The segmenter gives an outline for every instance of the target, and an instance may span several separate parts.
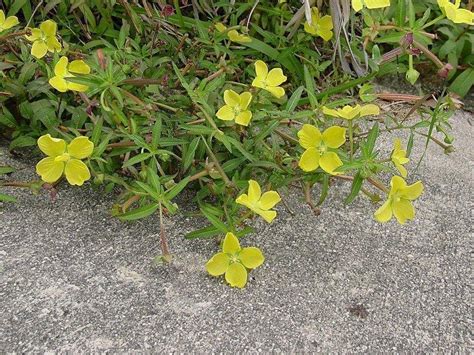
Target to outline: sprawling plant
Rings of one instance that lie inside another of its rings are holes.
[[[346,203],[351,203],[361,192],[376,203],[387,200],[373,210],[376,221],[387,222],[393,217],[402,224],[416,217],[413,203],[424,190],[420,181],[407,184],[414,176],[407,168],[415,136],[420,135],[449,152],[453,150],[449,119],[473,84],[473,12],[459,1],[368,0],[292,1],[192,1],[134,1],[96,0],[34,1],[4,1],[0,16],[0,135],[10,139],[10,151],[37,146],[45,156],[37,160],[38,181],[3,181],[0,185],[50,190],[53,195],[66,183],[79,186],[90,180],[110,191],[117,187],[121,192],[111,214],[126,222],[156,215],[161,223],[161,261],[170,262],[171,256],[162,222],[164,214],[175,214],[179,208],[174,199],[186,188],[193,191],[197,207],[210,224],[185,236],[189,239],[222,237],[222,251],[214,255],[205,266],[212,276],[224,275],[230,286],[245,287],[248,270],[261,266],[265,257],[257,247],[240,247],[239,238],[253,231],[251,220],[255,217],[271,223],[278,217],[275,208],[282,200],[281,195],[289,186],[300,187],[308,205],[317,215],[334,179],[352,183]],[[438,89],[423,96],[377,93],[370,83],[376,76],[404,74],[411,84],[417,82],[427,72],[436,67]],[[407,142],[396,138],[390,154],[380,153],[376,142],[382,131],[409,131]],[[380,107],[380,100],[400,100],[414,103],[409,115],[401,116]],[[0,201],[15,201],[14,197],[0,193]],[[0,175],[12,172],[11,167],[0,167]],[[316,203],[311,196],[315,189],[321,195]]]

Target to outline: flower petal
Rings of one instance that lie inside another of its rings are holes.
[[[365,6],[369,9],[373,9],[386,7],[390,6],[390,0],[364,0],[364,2]]]
[[[396,162],[394,162],[395,166],[400,173],[400,175],[404,178],[406,178],[408,173],[406,168],[401,165],[400,163]]]
[[[240,109],[242,110],[246,110],[248,107],[252,99],[252,94],[249,92],[244,92],[240,94]]]
[[[260,199],[261,195],[261,190],[260,186],[257,181],[253,180],[249,180],[248,183],[249,184],[248,191],[248,195],[249,201],[255,203]]]
[[[41,30],[37,28],[32,28],[34,29],[30,29],[31,33],[31,36],[25,35],[26,39],[32,42],[33,42],[41,38],[42,34]]]
[[[236,203],[243,205],[249,208],[251,208],[252,203],[251,203],[247,194],[242,194],[236,198]]]
[[[363,7],[363,3],[362,0],[352,0],[352,7],[356,12],[360,11]]]
[[[406,186],[401,195],[404,199],[410,200],[414,200],[418,198],[423,192],[424,187],[421,181],[419,181],[411,185],[407,186]]]
[[[84,136],[75,137],[67,147],[68,152],[72,158],[80,159],[84,159],[90,156],[93,152],[94,144],[90,141],[88,137]]]
[[[227,270],[230,264],[230,260],[229,256],[225,253],[220,252],[214,255],[206,264],[206,269],[209,274],[213,276],[218,276],[224,274]]]
[[[53,183],[57,181],[62,175],[64,170],[64,162],[57,162],[54,157],[48,157],[41,160],[36,166],[36,170],[37,174],[41,176],[41,179],[45,182],[49,183]]]
[[[39,59],[43,58],[46,54],[48,50],[48,48],[45,42],[41,40],[37,40],[33,42],[33,43],[31,51],[31,54],[38,59]]]
[[[2,25],[0,20],[0,29],[3,28],[4,30],[9,29],[13,27],[18,24],[19,24],[19,21],[17,17],[15,16],[11,16],[7,18],[6,19]]]
[[[342,127],[338,126],[332,126],[325,130],[322,135],[322,139],[325,144],[329,147],[334,149],[338,148],[344,144],[346,140],[346,129]]]
[[[399,200],[401,201],[394,201],[392,206],[393,210],[393,213],[400,224],[404,224],[407,220],[412,220],[415,216],[415,211],[413,206],[411,202],[407,200],[403,199]]]
[[[375,219],[380,222],[386,222],[390,220],[392,216],[392,209],[390,204],[390,200],[387,200],[374,214]]]
[[[49,79],[49,82],[51,86],[60,92],[66,92],[68,89],[68,84],[66,80],[62,77],[58,76],[54,76],[53,78]]]
[[[236,117],[235,121],[236,123],[247,127],[252,117],[252,112],[248,110],[242,112]]]
[[[263,264],[264,261],[264,257],[260,249],[256,247],[247,247],[242,249],[242,250],[239,254],[239,258],[242,263],[246,268],[250,269],[254,269]]]
[[[277,216],[277,212],[272,210],[268,211],[266,211],[259,209],[254,209],[254,211],[262,217],[267,223],[271,223],[276,217]]]
[[[39,28],[47,37],[51,37],[56,35],[57,28],[57,24],[53,21],[51,20],[47,20],[40,24]]]
[[[333,32],[331,30],[319,29],[317,33],[323,40],[327,42],[328,41],[333,37]]]
[[[73,73],[82,74],[86,74],[84,75],[90,74],[91,69],[90,68],[83,60],[75,60],[71,62],[69,66],[69,72]]]
[[[261,61],[262,60],[257,60],[255,63],[256,78],[258,78],[262,80],[265,80],[267,76],[268,72],[268,68],[265,62]]]
[[[323,106],[323,113],[326,115],[334,117],[341,117],[338,110],[328,108],[325,106]]]
[[[228,283],[233,287],[243,288],[246,285],[247,281],[247,271],[244,266],[240,263],[232,263],[225,274],[225,278]]]
[[[304,28],[305,32],[306,32],[310,34],[316,36],[314,35],[318,35],[317,34],[316,28],[312,25],[311,25],[307,22],[304,23]]]
[[[362,106],[360,112],[360,117],[372,115],[379,115],[380,113],[380,109],[377,105],[371,104],[367,104],[369,105]]]
[[[267,78],[267,84],[270,86],[278,86],[285,82],[287,78],[283,73],[282,69],[280,68],[275,68],[269,71]]]
[[[62,154],[66,151],[66,144],[63,139],[53,138],[49,133],[40,137],[37,141],[38,146],[41,151],[48,156],[53,157],[58,156]]]
[[[229,121],[234,119],[235,117],[235,113],[232,107],[228,105],[224,105],[224,106],[220,108],[216,114],[217,117],[222,120]]]
[[[341,160],[338,155],[334,152],[325,152],[321,157],[319,161],[321,168],[329,174],[336,175],[340,173],[334,171],[339,167],[343,165],[343,164]]]
[[[391,187],[390,194],[397,192],[406,188],[407,185],[406,184],[405,180],[401,177],[397,176],[393,176],[390,183]]]
[[[68,65],[68,59],[66,56],[62,56],[58,61],[54,68],[54,72],[56,76],[63,77],[65,77],[68,73],[67,67]]]
[[[239,94],[232,90],[225,90],[224,95],[224,100],[226,104],[232,107],[234,107],[239,106],[241,101],[240,98]]]
[[[277,98],[280,98],[284,96],[285,94],[285,90],[281,87],[271,87],[267,86],[263,88],[268,91],[274,96]]]
[[[68,179],[69,184],[73,185],[82,186],[85,181],[89,180],[91,176],[88,168],[86,164],[80,160],[76,159],[71,159],[66,163],[65,170],[65,174],[67,181]]]
[[[69,81],[67,81],[67,86],[68,90],[70,90],[78,92],[84,92],[88,90],[88,86],[81,84],[76,83]]]
[[[237,237],[231,232],[228,232],[225,237],[224,239],[223,246],[223,252],[226,253],[230,254],[234,254],[240,251],[241,249],[240,244]]]
[[[0,9],[0,26],[4,23],[5,19],[5,15],[4,11]]]
[[[308,148],[302,155],[299,161],[298,165],[302,170],[306,172],[310,172],[316,170],[319,166],[320,155],[319,150],[318,152],[316,148]]]
[[[278,203],[281,201],[281,198],[277,191],[266,191],[261,197],[259,203],[260,208],[264,210],[268,210],[272,208]]]
[[[47,37],[46,43],[49,51],[51,52],[55,52],[55,51],[59,52],[61,49],[62,48],[60,43],[57,39],[56,37],[49,37],[48,39]]]
[[[328,30],[332,30],[333,28],[333,23],[332,18],[330,15],[326,15],[322,17],[320,21],[320,25],[321,29]]]
[[[322,136],[320,130],[316,127],[312,125],[308,124],[304,124],[302,128],[297,134],[299,139],[299,143],[302,147],[306,149],[311,148],[316,148],[320,143],[322,139]]]

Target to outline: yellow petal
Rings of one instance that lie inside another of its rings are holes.
[[[246,110],[248,107],[252,99],[252,94],[249,92],[244,92],[240,94],[240,109],[242,110]]]
[[[326,15],[322,17],[320,21],[320,28],[326,30],[332,30],[333,28],[333,23],[332,18],[330,15]]]
[[[333,152],[325,152],[321,157],[319,161],[319,163],[322,169],[328,173],[334,175],[338,174],[339,173],[334,171],[339,167],[343,165],[342,161],[341,160],[337,154]]]
[[[333,37],[333,32],[330,30],[326,30],[320,29],[317,34],[322,38],[323,38],[323,40],[327,42],[328,41]]]
[[[241,112],[235,119],[235,121],[236,123],[247,127],[252,117],[252,112],[248,110]]]
[[[239,254],[239,258],[242,263],[246,268],[250,269],[254,269],[263,264],[264,260],[264,257],[260,249],[256,247],[246,247],[248,248],[243,248],[241,252]]]
[[[413,200],[417,199],[423,192],[424,188],[423,184],[419,181],[415,183],[404,188],[401,195],[404,199]]]
[[[49,20],[42,22],[39,28],[47,37],[52,37],[56,35],[57,28],[57,24],[54,21],[50,20]]]
[[[361,110],[361,106],[359,105],[354,106],[356,107],[352,107],[348,105],[345,105],[340,111],[339,109],[339,113],[340,117],[345,118],[343,119],[351,120],[355,118],[359,115]]]
[[[84,92],[88,90],[88,86],[82,84],[74,83],[70,81],[67,81],[67,86],[68,90],[70,90],[78,92]]]
[[[306,32],[312,35],[317,35],[317,32],[315,26],[311,25],[307,22],[304,23],[304,28],[305,32]]]
[[[380,110],[378,106],[373,104],[367,104],[369,105],[362,106],[360,112],[360,117],[372,115],[378,115],[380,114]]]
[[[393,176],[390,183],[391,187],[390,194],[397,192],[406,188],[406,184],[405,180],[401,177],[397,176]]]
[[[227,34],[228,37],[231,41],[241,43],[247,43],[251,42],[251,38],[242,34],[238,33],[238,31],[234,30],[230,30]]]
[[[282,69],[280,68],[275,68],[269,71],[267,78],[267,84],[270,86],[278,86],[285,82],[287,78],[283,73]]]
[[[397,169],[400,173],[400,175],[404,178],[408,177],[407,176],[407,169],[400,164],[401,163],[396,162],[394,163]]]
[[[344,144],[346,139],[346,129],[342,127],[338,126],[332,126],[325,130],[322,135],[322,139],[325,144],[329,147],[334,149],[338,148]]]
[[[225,237],[224,239],[223,246],[223,252],[226,253],[230,254],[234,254],[240,251],[241,250],[240,245],[238,239],[232,232],[228,232]]]
[[[280,98],[284,96],[285,95],[285,91],[283,88],[279,87],[270,87],[266,86],[264,89],[268,91],[274,96],[277,98]]]
[[[235,107],[240,105],[240,96],[235,91],[231,90],[225,90],[224,95],[224,102],[228,105],[232,107]]]
[[[261,190],[260,186],[257,181],[253,180],[249,180],[248,185],[249,183],[248,192],[248,197],[250,202],[254,202],[255,203],[260,199],[261,195]]]
[[[73,73],[82,74],[90,74],[91,69],[90,68],[83,60],[75,60],[71,62],[69,66],[69,72]]]
[[[317,148],[308,148],[302,155],[300,159],[298,164],[301,169],[306,172],[310,172],[315,170],[319,167],[320,153],[315,149]]]
[[[251,209],[252,205],[251,200],[250,202],[249,198],[247,194],[243,194],[239,196],[238,196],[236,200],[236,203],[243,205],[250,209]]]
[[[216,253],[206,264],[206,269],[210,275],[214,276],[218,276],[224,274],[227,270],[230,264],[230,260],[229,256],[225,253]]]
[[[6,19],[2,25],[0,20],[0,31],[3,27],[3,30],[6,30],[11,28],[18,24],[19,24],[18,18],[15,16],[11,16],[7,18]]]
[[[36,170],[37,174],[41,176],[41,179],[45,182],[49,183],[53,183],[57,181],[62,175],[64,170],[64,162],[59,162],[55,161],[54,157],[48,157],[41,160],[36,166]]]
[[[276,217],[277,216],[277,212],[275,211],[269,210],[271,211],[266,211],[258,209],[254,210],[254,211],[262,217],[267,223],[271,223]]]
[[[73,139],[67,147],[67,151],[72,158],[80,159],[84,159],[90,156],[93,152],[94,144],[90,141],[88,137],[84,136],[80,136]]]
[[[68,84],[66,80],[62,77],[58,76],[54,76],[53,78],[49,79],[49,82],[52,87],[61,92],[66,92],[68,89]]]
[[[390,0],[364,0],[365,6],[369,9],[383,8],[386,7],[390,6]]]
[[[47,46],[49,51],[52,52],[59,52],[61,49],[62,48],[60,43],[59,42],[56,37],[48,37],[46,41]]]
[[[30,41],[33,42],[41,38],[42,34],[41,30],[36,28],[32,28],[34,29],[30,29],[31,33],[31,35],[30,36],[26,35],[25,37]]]
[[[46,54],[48,50],[46,43],[41,40],[37,40],[33,42],[33,43],[31,51],[31,54],[38,59],[39,59],[43,58]]]
[[[334,117],[340,117],[340,115],[338,111],[334,109],[326,108],[328,107],[323,106],[323,113],[326,115]]]
[[[223,24],[219,22],[214,25],[214,26],[217,30],[217,31],[221,33],[225,31],[226,31],[227,27]]]
[[[393,213],[400,224],[404,224],[407,220],[412,220],[415,216],[415,211],[413,206],[411,202],[407,200],[403,199],[399,200],[401,201],[394,201],[392,205]]]
[[[68,59],[66,56],[62,56],[58,61],[54,69],[55,75],[61,77],[65,77],[68,73],[67,69],[68,63]]]
[[[363,7],[363,3],[362,0],[352,0],[352,7],[356,12],[360,11]]]
[[[235,113],[232,107],[228,105],[224,105],[224,106],[220,108],[216,114],[216,115],[219,119],[227,121],[232,120],[235,118]]]
[[[268,72],[268,69],[267,64],[260,60],[257,60],[255,63],[256,78],[258,78],[262,80],[265,80],[267,76]]]
[[[4,22],[5,20],[5,15],[4,11],[0,9],[0,25],[1,27]]]
[[[309,124],[304,124],[302,128],[297,134],[299,138],[299,143],[302,147],[306,149],[311,148],[316,148],[320,143],[322,139],[322,136],[320,130],[314,126]]]
[[[229,266],[229,267],[226,273],[225,274],[225,278],[228,283],[233,287],[243,288],[246,285],[247,281],[247,271],[243,265],[239,263],[234,263]]]
[[[51,157],[55,157],[63,154],[66,150],[66,144],[63,139],[53,138],[49,133],[40,137],[37,142],[38,146],[43,153]]]
[[[91,175],[87,165],[80,160],[76,159],[71,159],[66,163],[65,170],[65,174],[67,181],[68,179],[69,184],[73,185],[82,186],[84,182],[90,179]]]
[[[374,214],[375,219],[380,222],[386,222],[390,220],[392,216],[392,209],[390,204],[390,200],[387,200]]]
[[[278,203],[281,201],[281,198],[277,191],[266,191],[261,197],[259,203],[260,208],[264,210],[268,210],[272,208]]]
[[[457,10],[456,11],[456,19],[455,23],[462,23],[470,25],[473,25],[474,23],[474,12],[472,12],[466,9],[459,9]]]

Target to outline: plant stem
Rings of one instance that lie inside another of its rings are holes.
[[[350,160],[352,163],[353,155],[353,144],[354,140],[353,133],[353,124],[352,120],[349,120],[348,125],[349,136],[350,146]]]

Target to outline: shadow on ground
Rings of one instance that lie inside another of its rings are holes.
[[[153,219],[126,224],[110,218],[109,212],[113,199],[87,186],[83,188],[64,187],[53,204],[44,192],[37,197],[25,192],[9,190],[18,197],[19,203],[4,205],[0,210],[1,303],[0,307],[2,335],[0,345],[2,352],[46,351],[137,350],[214,352],[259,351],[307,352],[382,351],[467,351],[469,340],[469,316],[472,310],[470,293],[472,224],[473,169],[472,132],[467,113],[460,113],[454,120],[457,152],[447,157],[435,146],[430,146],[428,158],[422,163],[418,175],[409,177],[411,183],[422,176],[426,193],[416,202],[417,220],[402,227],[395,223],[377,224],[371,216],[376,207],[364,198],[358,198],[350,207],[342,204],[349,187],[342,182],[332,190],[320,216],[314,216],[296,193],[285,197],[294,215],[279,206],[279,217],[272,225],[258,224],[258,234],[242,240],[243,245],[259,245],[265,253],[266,264],[252,273],[248,287],[243,290],[230,289],[220,279],[208,277],[203,264],[218,249],[215,241],[186,241],[182,236],[200,222],[182,216],[167,220],[166,225],[175,260],[171,266],[154,266],[151,259],[159,253],[157,220]],[[14,159],[3,150],[0,163],[8,163],[19,169],[11,179],[25,179],[34,176],[33,163]]]

